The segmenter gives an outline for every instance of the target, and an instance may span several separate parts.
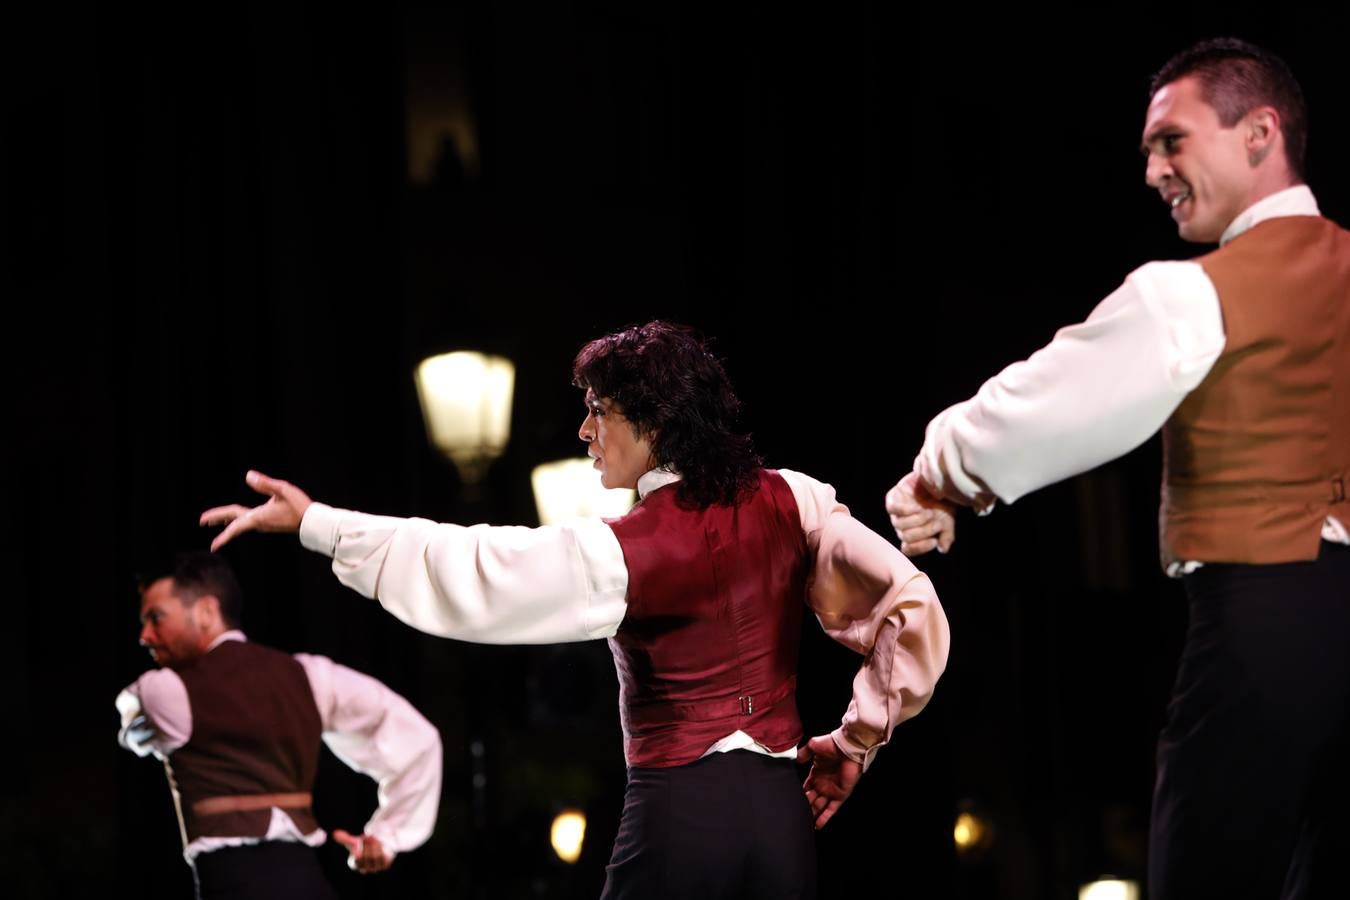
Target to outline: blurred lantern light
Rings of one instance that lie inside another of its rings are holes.
[[[1080,887],[1078,894],[1079,900],[1140,900],[1140,889],[1137,882],[1126,880],[1120,880],[1106,877]]]
[[[983,848],[991,840],[991,832],[989,827],[982,818],[970,811],[963,811],[957,817],[953,831],[953,837],[958,853],[967,854]]]
[[[585,815],[576,810],[569,809],[561,812],[554,818],[550,832],[550,838],[553,849],[560,859],[569,864],[574,863],[579,859],[584,841],[586,822]]]
[[[578,518],[607,517],[621,516],[630,510],[636,499],[636,492],[630,489],[604,489],[591,459],[588,457],[556,461],[539,465],[532,472],[531,480],[540,522],[544,525],[554,525]]]
[[[417,366],[415,381],[428,435],[433,445],[453,462],[465,484],[475,485],[482,481],[489,464],[501,455],[508,441],[515,367],[509,359],[468,351],[459,351],[430,357]]]

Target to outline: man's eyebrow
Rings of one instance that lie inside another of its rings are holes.
[[[1146,133],[1139,149],[1142,154],[1147,155],[1149,151],[1149,146],[1155,143],[1165,136],[1169,133],[1177,133],[1176,125],[1166,120],[1153,127],[1150,131]]]

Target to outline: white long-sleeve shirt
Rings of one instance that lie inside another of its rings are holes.
[[[1120,287],[1100,303],[1083,323],[1062,328],[1047,346],[986,381],[974,397],[946,409],[930,422],[913,468],[925,480],[943,492],[954,491],[984,513],[999,499],[1008,504],[1039,488],[1089,470],[1129,452],[1157,432],[1189,393],[1204,380],[1225,347],[1225,333],[1217,290],[1198,262],[1150,262],[1131,273]],[[1240,214],[1224,232],[1220,243],[1226,243],[1261,221],[1276,217],[1321,215],[1311,190],[1301,185],[1265,197]],[[1322,532],[1324,539],[1350,544],[1346,524],[1328,516]]]
[[[333,570],[342,583],[377,601],[404,622],[435,635],[482,643],[555,643],[607,638],[616,634],[625,616],[628,574],[620,544],[609,526],[595,519],[537,528],[457,525],[371,515],[339,509],[315,502],[307,509],[299,531],[303,546],[333,558]],[[947,623],[929,580],[888,542],[853,519],[830,486],[802,474],[779,469],[792,492],[815,564],[806,600],[829,635],[867,657],[854,683],[853,700],[833,738],[847,755],[867,766],[898,723],[920,711],[946,663],[949,640]],[[710,746],[709,752],[739,748],[768,752],[742,732],[736,732]],[[679,478],[671,472],[653,469],[637,482],[640,496]]]
[[[438,731],[405,700],[375,679],[318,655],[294,654],[306,673],[319,714],[325,743],[346,765],[378,781],[378,806],[363,832],[377,838],[391,856],[424,844],[434,828],[439,803],[442,766],[442,748]],[[169,757],[192,738],[193,718],[186,688],[180,676],[170,668],[149,670],[120,693],[115,702],[121,716],[119,743],[141,756]],[[221,847],[257,843],[264,840],[291,840],[317,847],[327,839],[323,829],[304,834],[282,809],[273,807],[269,829],[263,837],[199,837],[185,848],[186,859]],[[214,640],[211,649],[228,640],[247,640],[241,631],[231,629]]]

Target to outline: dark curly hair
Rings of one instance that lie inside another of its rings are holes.
[[[1300,85],[1285,62],[1273,52],[1236,38],[1216,38],[1197,43],[1172,57],[1151,79],[1150,97],[1163,87],[1184,77],[1194,77],[1199,82],[1203,99],[1215,110],[1223,127],[1230,128],[1254,107],[1268,105],[1278,110],[1288,165],[1292,176],[1301,182],[1304,178],[1308,123],[1308,114]]]
[[[573,368],[573,383],[615,403],[636,431],[650,442],[657,464],[674,469],[683,477],[678,489],[681,502],[701,509],[715,503],[732,504],[756,483],[755,471],[762,463],[754,451],[750,435],[736,431],[734,427],[740,405],[721,364],[702,339],[689,328],[658,320],[627,328],[588,342],[577,354]]]

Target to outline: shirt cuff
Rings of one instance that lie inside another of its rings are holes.
[[[870,767],[877,753],[884,744],[880,743],[865,747],[853,739],[847,732],[844,726],[841,726],[831,733],[831,737],[842,753],[851,760],[861,765],[864,772]]]
[[[302,519],[299,529],[299,538],[303,547],[331,558],[335,555],[341,511],[320,502],[311,502]]]

